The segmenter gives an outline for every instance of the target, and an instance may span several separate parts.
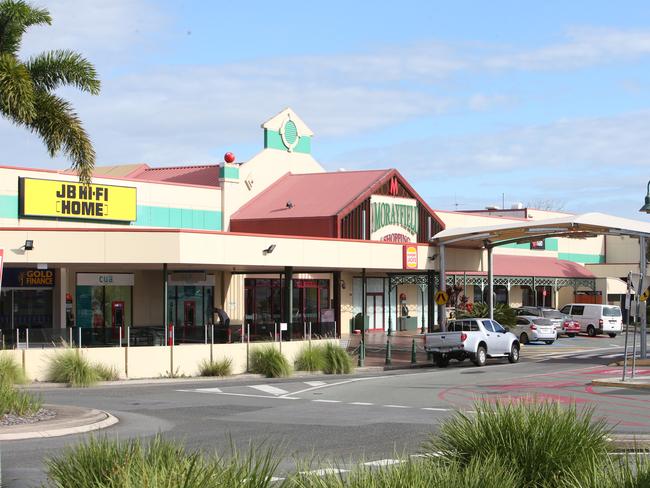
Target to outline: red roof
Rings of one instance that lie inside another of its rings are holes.
[[[551,257],[526,256],[494,254],[493,258],[494,264],[494,275],[503,276],[524,276],[528,277],[533,276],[538,277],[595,278],[595,275],[585,267],[580,264]],[[449,272],[452,274],[462,274],[462,272]],[[480,273],[466,273],[469,274],[475,274],[486,275],[482,272]]]
[[[307,174],[286,174],[264,191],[244,205],[232,216],[232,220],[297,218],[322,217],[335,216],[350,203],[363,194],[376,182],[392,170],[371,170],[369,171],[351,171]]]
[[[219,187],[219,165],[211,165],[181,166],[175,167],[145,168],[129,175],[129,178],[133,178],[142,180],[168,182],[197,185]]]

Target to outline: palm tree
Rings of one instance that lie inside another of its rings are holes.
[[[99,93],[100,83],[93,65],[78,53],[68,50],[54,50],[37,55],[24,62],[19,59],[18,55],[23,35],[29,26],[51,24],[52,18],[47,10],[33,7],[22,0],[0,0],[0,113],[14,124],[27,128],[41,137],[51,157],[62,151],[70,160],[82,183],[90,183],[95,161],[95,150],[77,114],[69,102],[53,93],[60,86],[69,85],[94,95]]]

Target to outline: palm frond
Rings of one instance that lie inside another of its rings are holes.
[[[72,161],[72,168],[78,172],[80,183],[90,183],[95,161],[95,152],[88,135],[83,127],[79,118],[70,103],[61,98],[42,90],[38,90],[35,97],[36,117],[29,125],[30,129],[42,138],[51,156],[61,151]]]
[[[27,124],[35,117],[34,96],[33,84],[29,72],[26,67],[12,56],[5,54],[0,54],[0,113],[16,123],[21,124]]]
[[[100,83],[94,66],[80,54],[69,50],[55,50],[32,57],[26,64],[36,87],[48,91],[52,91],[62,85],[72,85],[83,91],[96,95],[100,89]]]
[[[0,2],[0,53],[4,53],[16,55],[20,48],[23,35],[28,27],[35,25],[45,24],[50,25],[52,20],[48,10],[34,7],[22,0],[4,0]]]

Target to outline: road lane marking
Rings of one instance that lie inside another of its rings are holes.
[[[327,383],[323,381],[307,381],[303,383],[313,387],[326,385]]]
[[[365,406],[370,406],[374,405],[373,403],[365,402],[351,402],[348,404],[352,405]]]
[[[349,472],[350,470],[343,469],[339,468],[323,468],[319,469],[310,471],[304,471],[300,472],[300,474],[320,476],[332,475]]]
[[[374,467],[387,466],[398,464],[405,462],[404,460],[390,459],[382,459],[380,460],[372,461],[363,463],[363,465],[368,466]]]
[[[404,409],[413,408],[409,406],[399,405],[387,404],[389,405],[383,405],[383,407],[388,408],[400,408]]]
[[[256,389],[263,392],[278,396],[282,395],[286,395],[290,393],[286,390],[272,386],[273,385],[266,385],[262,384],[264,385],[251,385],[250,388]]]
[[[312,402],[329,403],[341,403],[341,401],[340,400],[336,400],[318,399],[314,399],[316,400],[312,400]]]
[[[624,353],[617,353],[619,354],[614,354],[602,356],[603,359],[609,359],[621,356],[622,358],[623,354]]]
[[[177,392],[182,392],[199,393],[216,395],[233,396],[247,397],[256,398],[275,399],[296,400],[300,400],[300,398],[287,396],[281,396],[260,395],[256,394],[234,393],[224,392],[211,392],[201,391],[201,389],[178,389]]]
[[[425,408],[421,408],[421,410],[430,411],[436,411],[445,412],[450,411],[453,409],[447,408],[429,407],[423,407]]]
[[[214,387],[216,388],[200,388],[195,390],[195,391],[207,393],[222,393],[222,390],[219,388]]]

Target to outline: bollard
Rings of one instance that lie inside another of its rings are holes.
[[[363,338],[360,343],[359,349],[358,366],[359,367],[363,367],[365,363],[365,344]]]
[[[414,365],[417,363],[416,352],[416,342],[414,337],[412,341],[411,358],[411,364]]]
[[[386,351],[385,365],[388,366],[392,365],[391,346],[390,340],[387,340]]]

